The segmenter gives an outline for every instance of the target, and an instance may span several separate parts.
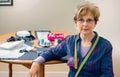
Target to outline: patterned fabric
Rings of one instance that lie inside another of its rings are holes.
[[[109,41],[102,37],[100,37],[99,41],[96,47],[95,48],[87,61],[79,74],[78,77],[114,77],[113,71],[112,56],[112,46],[110,42]],[[74,44],[76,39],[77,41],[77,52],[78,56],[77,54],[78,60],[78,67],[79,67],[81,63],[84,58],[83,56],[82,58],[81,51],[81,42],[80,33],[77,35],[71,35],[67,37],[65,37],[67,38],[55,47],[50,49],[51,50],[46,51],[40,55],[46,60],[44,61],[46,61],[54,59],[58,59],[64,56],[68,56],[68,59],[67,64],[69,67],[70,68],[68,77],[74,77],[76,72],[79,69],[74,69]],[[92,40],[92,44],[94,43],[96,38],[98,34],[95,32],[96,35],[95,36]]]

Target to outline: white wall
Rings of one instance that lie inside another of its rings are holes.
[[[75,5],[81,1],[82,0],[13,0],[13,6],[0,6],[0,34],[9,33],[7,32],[12,32],[20,30],[38,30],[42,29],[57,30],[64,31],[62,30],[71,31],[75,31],[73,20],[74,10]]]

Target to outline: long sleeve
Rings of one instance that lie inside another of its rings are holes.
[[[40,64],[45,62],[45,59],[41,56],[40,56],[33,61],[36,62]]]
[[[112,46],[111,45],[107,45],[107,49],[105,50],[106,52],[102,59],[101,64],[101,69],[102,75],[99,77],[114,77],[113,70],[112,56]]]
[[[67,49],[66,45],[67,47],[66,40],[67,39],[64,40],[59,44],[56,46],[52,48],[51,48],[43,53],[39,54],[43,57],[44,57],[45,61],[47,61],[55,59],[59,59],[67,55]]]

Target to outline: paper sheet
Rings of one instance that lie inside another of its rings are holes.
[[[10,46],[7,47],[4,47],[2,48],[2,46],[4,46],[5,45],[6,46],[8,45],[8,43],[6,43],[6,45],[5,44],[4,45],[1,45],[1,48],[0,48],[0,58],[17,58],[20,57],[25,54],[25,52],[20,53],[19,51],[24,49],[29,51],[29,50],[32,50],[34,48],[23,43],[19,43],[19,44],[14,45],[14,47],[13,46],[11,46],[13,43],[10,44],[9,42],[9,44]],[[12,48],[9,47],[11,46]],[[21,41],[22,42],[22,41]],[[15,44],[15,43],[14,44]]]

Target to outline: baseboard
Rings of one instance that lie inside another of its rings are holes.
[[[45,77],[68,77],[68,73],[66,72],[46,72],[45,75]],[[20,72],[15,72],[13,73],[13,77],[28,77],[28,72],[26,71],[18,71]],[[8,76],[9,74],[9,73],[5,71],[0,71],[0,77],[10,77]]]

